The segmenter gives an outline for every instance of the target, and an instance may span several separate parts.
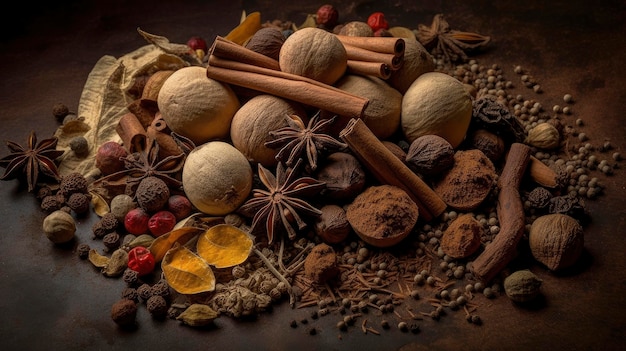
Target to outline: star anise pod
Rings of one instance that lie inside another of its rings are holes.
[[[347,145],[324,133],[337,117],[321,120],[319,111],[309,122],[306,127],[302,120],[296,115],[287,116],[286,119],[289,126],[270,132],[270,134],[274,139],[266,142],[265,146],[272,148],[281,148],[275,157],[280,161],[284,161],[287,166],[293,166],[295,162],[305,154],[311,170],[315,170],[317,166],[317,159],[320,152],[343,149],[347,147]]]
[[[279,231],[281,226],[285,229],[290,239],[294,239],[297,233],[293,227],[293,223],[297,224],[299,231],[306,227],[306,223],[300,214],[308,216],[320,216],[322,212],[301,198],[317,194],[325,187],[325,183],[308,176],[298,177],[298,171],[303,160],[299,158],[294,167],[285,169],[284,163],[278,163],[275,175],[258,163],[258,172],[260,180],[268,189],[254,189],[252,198],[247,201],[239,208],[239,212],[248,217],[253,217],[251,232],[256,233],[264,224],[269,243],[271,244],[277,231]]]
[[[434,16],[433,21],[430,27],[422,24],[418,24],[417,39],[424,47],[434,50],[432,52],[442,54],[449,62],[456,61],[457,59],[468,60],[466,52],[487,45],[490,41],[490,37],[476,33],[454,30],[451,29],[443,14],[438,14]]]
[[[173,155],[160,159],[159,156],[159,145],[153,138],[146,149],[130,154],[124,158],[125,167],[125,171],[128,176],[127,182],[131,187],[137,185],[145,178],[153,176],[161,179],[169,186],[175,189],[182,187],[182,181],[177,179],[177,175],[182,169],[186,155],[183,151],[177,155]]]
[[[7,145],[11,152],[8,156],[3,157],[0,161],[0,166],[6,169],[4,175],[0,179],[5,180],[14,179],[25,172],[29,193],[35,189],[40,172],[58,181],[61,179],[55,161],[59,157],[65,152],[61,150],[56,150],[58,139],[54,137],[42,140],[38,143],[35,131],[31,131],[25,147],[11,141],[7,141]]]

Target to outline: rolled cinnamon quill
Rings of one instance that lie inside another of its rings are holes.
[[[369,171],[382,183],[396,186],[406,191],[408,195],[412,198],[419,208],[419,216],[429,221],[438,216],[445,210],[446,204],[439,196],[396,156],[374,135],[361,119],[351,119],[345,128],[341,131],[339,136],[350,148]]]
[[[274,70],[281,70],[278,61],[259,53],[246,48],[222,37],[218,36],[215,40],[209,51],[209,54],[225,59],[231,60]]]
[[[357,74],[362,75],[375,76],[382,79],[388,79],[391,75],[391,70],[389,66],[383,63],[361,61],[347,60],[347,69],[349,73]]]
[[[403,56],[397,56],[393,54],[383,53],[372,51],[355,46],[344,44],[348,60],[358,61],[373,62],[377,62],[386,64],[393,70],[397,70],[402,66],[403,60]]]
[[[211,55],[207,69],[207,77],[230,84],[262,92],[298,102],[347,117],[354,118],[361,118],[368,103],[368,99],[351,94],[329,85],[297,75],[265,68],[230,60],[225,60]]]
[[[337,35],[337,38],[343,43],[341,44],[357,47],[371,51],[382,53],[392,54],[396,56],[404,56],[405,42],[403,38],[387,37],[361,37],[341,35]]]
[[[122,140],[123,144],[129,153],[131,153],[144,150],[147,144],[147,138],[146,131],[140,121],[134,114],[129,112],[123,115],[120,119],[116,127],[116,131]]]

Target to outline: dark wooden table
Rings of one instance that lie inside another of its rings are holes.
[[[0,347],[4,350],[162,350],[219,350],[244,349],[267,350],[337,350],[341,349],[366,350],[622,350],[626,328],[626,246],[624,238],[626,231],[626,178],[621,168],[611,177],[600,176],[607,190],[600,198],[587,203],[593,219],[585,231],[585,252],[582,266],[571,275],[556,275],[537,269],[544,282],[542,289],[546,301],[540,309],[520,309],[503,296],[481,307],[482,327],[470,325],[462,318],[444,318],[440,322],[424,321],[423,331],[416,335],[393,330],[378,336],[354,331],[340,335],[333,319],[319,320],[320,332],[312,337],[303,328],[291,329],[288,322],[306,312],[290,310],[286,303],[252,321],[240,322],[220,317],[214,330],[195,330],[171,321],[153,321],[145,309],[139,309],[139,330],[124,333],[110,320],[110,305],[118,299],[124,283],[119,279],[107,279],[80,260],[73,251],[52,245],[41,233],[42,213],[35,198],[17,181],[0,182]],[[36,130],[40,138],[51,136],[58,125],[51,114],[51,106],[60,101],[75,111],[86,79],[95,62],[103,55],[121,56],[147,43],[136,33],[136,27],[168,37],[171,41],[182,43],[195,34],[211,40],[216,35],[224,35],[238,22],[242,11],[261,11],[264,21],[277,18],[303,21],[307,13],[313,13],[322,3],[299,1],[129,1],[107,1],[67,1],[61,5],[50,2],[36,6],[26,2],[16,3],[17,11],[3,11],[0,44],[1,89],[0,94],[0,140],[24,142],[30,130]],[[493,36],[491,49],[476,58],[483,64],[500,64],[509,80],[517,80],[512,67],[520,64],[540,82],[544,93],[536,97],[546,107],[562,103],[562,95],[570,92],[576,101],[567,120],[584,119],[583,130],[597,146],[607,140],[626,157],[624,105],[626,98],[626,77],[623,65],[626,60],[626,8],[623,1],[520,1],[395,1],[386,3],[356,1],[338,5],[342,21],[366,19],[372,11],[384,11],[391,23],[414,28],[420,23],[429,24],[434,14],[443,12],[453,27]],[[79,230],[88,231],[95,219],[93,214],[79,223]],[[3,145],[0,157],[9,152]]]

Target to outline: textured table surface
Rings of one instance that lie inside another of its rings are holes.
[[[545,300],[540,309],[526,309],[513,305],[504,295],[479,308],[485,325],[471,326],[462,318],[445,318],[438,322],[424,321],[423,331],[416,335],[393,330],[378,336],[354,330],[340,335],[333,318],[319,319],[320,333],[311,337],[303,328],[291,329],[288,322],[303,313],[284,304],[252,321],[240,322],[220,317],[214,330],[195,330],[171,321],[153,321],[144,309],[139,309],[139,329],[133,332],[120,331],[109,318],[110,305],[118,299],[124,282],[103,277],[70,250],[53,246],[40,231],[43,215],[36,199],[15,181],[0,182],[0,348],[6,350],[104,350],[115,349],[156,350],[166,349],[189,350],[226,349],[299,350],[616,350],[622,348],[626,329],[626,240],[626,178],[621,168],[614,176],[603,178],[608,190],[598,199],[587,203],[593,219],[585,232],[585,254],[574,273],[558,276],[536,268],[544,282],[542,289]],[[170,2],[113,0],[35,6],[22,2],[16,12],[3,11],[0,44],[0,107],[0,139],[23,143],[30,130],[36,130],[39,137],[50,136],[57,127],[50,108],[59,101],[76,110],[84,82],[94,64],[102,55],[120,56],[146,44],[135,28],[166,36],[173,42],[184,43],[190,36],[201,35],[209,41],[216,35],[225,35],[239,20],[242,11],[261,11],[263,20],[288,19],[300,23],[308,13],[314,13],[321,3],[301,1],[235,1],[227,2],[192,0]],[[622,1],[587,2],[581,1],[408,1],[378,2],[357,0],[338,5],[341,21],[365,20],[372,11],[384,11],[390,23],[415,28],[418,23],[429,24],[434,14],[444,12],[452,27],[493,36],[491,49],[476,58],[484,65],[499,64],[511,81],[518,79],[512,69],[520,64],[540,82],[544,93],[536,97],[545,107],[560,103],[565,92],[576,97],[570,122],[579,117],[586,123],[582,129],[597,146],[607,139],[626,156],[624,104],[626,100],[626,84],[623,64],[626,60],[626,8]],[[96,217],[92,214],[78,225],[88,231]],[[9,18],[18,19],[18,25],[8,25]],[[0,157],[9,151],[2,145]]]

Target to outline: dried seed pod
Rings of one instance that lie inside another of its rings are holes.
[[[324,195],[336,200],[350,200],[357,196],[363,190],[366,180],[366,174],[360,162],[351,154],[344,152],[336,152],[329,155],[321,166],[317,170],[317,179],[322,182],[326,183],[326,187],[323,191]]]
[[[471,135],[470,141],[472,148],[478,149],[482,151],[492,162],[497,162],[504,154],[505,148],[505,144],[503,138],[495,134],[484,129],[478,129]]]
[[[532,300],[539,295],[542,282],[536,275],[528,270],[519,270],[506,277],[504,283],[505,294],[514,302],[527,302]]]
[[[528,136],[525,141],[529,145],[543,149],[552,149],[557,148],[560,144],[560,134],[556,128],[552,124],[548,123],[541,123],[529,131]]]
[[[76,225],[75,221],[71,215],[65,211],[57,210],[48,215],[43,222],[43,230],[47,238],[54,243],[64,243],[73,239],[76,231]]]
[[[532,223],[529,235],[529,244],[531,252],[535,259],[548,267],[550,270],[555,271],[572,266],[581,256],[584,244],[583,228],[574,218],[563,214],[548,214],[538,218]]]
[[[219,317],[219,313],[207,305],[203,304],[192,304],[184,311],[176,317],[176,319],[187,325],[195,327],[204,326],[208,325],[213,322],[215,318]]]
[[[445,139],[437,135],[424,135],[414,140],[410,146],[406,156],[406,162],[414,172],[427,176],[434,176],[443,172],[451,168],[454,164],[454,150],[451,144]]]

